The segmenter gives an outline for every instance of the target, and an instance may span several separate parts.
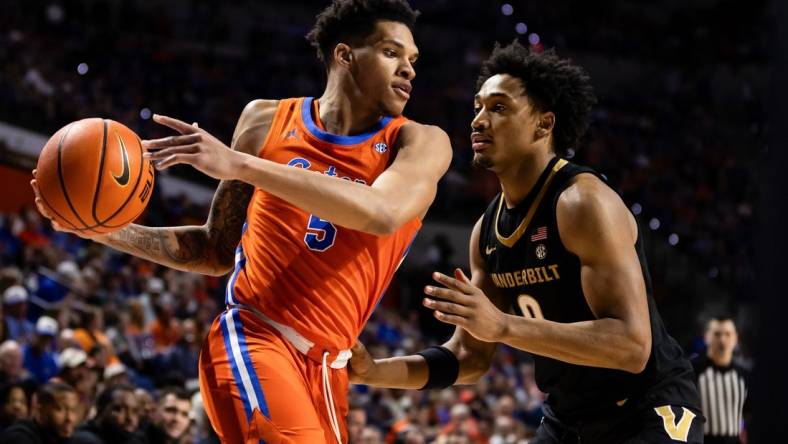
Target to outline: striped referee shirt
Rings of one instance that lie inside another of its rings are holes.
[[[701,397],[701,405],[702,411],[707,420],[704,426],[704,435],[708,438],[706,442],[725,442],[738,443],[748,392],[747,371],[739,365],[733,363],[726,367],[717,366],[706,356],[699,356],[691,361],[695,370],[696,381]]]

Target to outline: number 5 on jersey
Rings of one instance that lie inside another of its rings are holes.
[[[307,231],[304,237],[304,242],[310,250],[323,252],[332,247],[335,241],[337,230],[335,226],[330,222],[311,214],[309,220],[307,227]]]

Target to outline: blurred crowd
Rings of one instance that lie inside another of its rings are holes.
[[[454,163],[443,180],[429,219],[471,224],[498,189],[493,175],[470,168],[469,130],[476,74],[493,43],[519,37],[537,51],[551,46],[589,69],[600,99],[588,135],[572,159],[586,163],[606,175],[654,236],[688,258],[693,271],[713,283],[715,298],[733,302],[751,300],[753,208],[758,161],[765,148],[762,109],[765,88],[767,2],[757,1],[744,11],[731,1],[718,0],[693,4],[670,2],[636,6],[617,3],[536,5],[514,2],[511,16],[502,15],[502,2],[412,2],[423,12],[416,34],[421,50],[414,96],[405,112],[414,119],[441,126],[450,135],[455,150]],[[193,0],[165,2],[76,1],[22,2],[0,17],[0,119],[49,134],[72,120],[99,115],[119,120],[147,138],[167,133],[150,120],[152,111],[195,122],[227,141],[240,111],[250,99],[321,94],[323,71],[303,37],[325,2],[241,2],[231,5]],[[191,168],[181,167],[173,173],[202,183],[214,184]],[[666,299],[681,288],[657,289]],[[520,36],[515,30],[517,21],[528,31]],[[452,32],[454,26],[468,32]]]
[[[197,379],[198,354],[207,327],[221,310],[223,281],[214,277],[172,271],[67,234],[52,231],[34,209],[14,214],[0,214],[0,294],[2,298],[2,321],[0,325],[0,428],[49,427],[53,432],[74,437],[71,442],[154,443],[216,443],[201,404]],[[349,427],[352,443],[379,443],[384,442],[499,443],[524,442],[539,423],[544,396],[535,385],[532,361],[524,354],[504,347],[498,352],[491,371],[478,385],[426,392],[385,390],[356,386],[351,389]],[[392,286],[361,337],[375,357],[412,353],[447,338],[443,329],[432,324],[416,310],[402,310],[405,282],[428,278],[431,269],[412,270]],[[57,407],[72,412],[57,418],[45,412]],[[449,265],[440,253],[432,265],[443,268]],[[21,441],[3,441],[9,431],[0,431],[0,443]],[[188,223],[189,216],[183,216],[174,222]],[[98,441],[89,441],[89,435],[97,436]],[[171,200],[169,208],[179,207]]]
[[[517,36],[515,22],[526,22],[528,31],[518,37],[538,51],[555,46],[560,54],[572,57],[590,71],[600,99],[587,138],[573,151],[574,159],[605,174],[641,222],[648,244],[655,294],[669,328],[687,346],[700,308],[712,301],[734,311],[752,302],[755,181],[765,133],[762,111],[767,53],[764,22],[769,13],[767,2],[757,1],[744,9],[729,1],[632,5],[620,2],[533,4],[513,2],[513,16],[502,15],[501,2],[424,1],[412,2],[423,12],[416,35],[421,51],[413,99],[406,110],[408,117],[441,126],[451,137],[456,156],[427,219],[471,224],[498,189],[493,175],[470,168],[469,129],[476,72],[494,41],[508,42]],[[104,434],[114,426],[119,436],[168,442],[212,442],[196,392],[196,361],[205,329],[221,308],[221,279],[171,271],[50,230],[33,210],[0,215],[0,289],[3,311],[0,357],[3,428],[17,419],[43,421],[33,395],[40,390],[44,401],[70,396],[58,383],[73,388],[78,402],[72,427]],[[101,116],[120,120],[146,138],[167,133],[149,120],[152,111],[196,122],[227,141],[240,111],[250,99],[321,94],[322,70],[303,38],[325,1],[224,3],[194,0],[134,2],[86,1],[19,2],[0,16],[0,120],[47,134],[80,117]],[[533,383],[533,368],[526,355],[501,349],[492,372],[477,386],[432,393],[353,389],[350,429],[354,442],[520,442],[538,422],[541,396]],[[447,329],[419,311],[418,296],[432,269],[448,269],[459,261],[444,238],[436,238],[431,248],[435,258],[409,258],[420,265],[401,273],[363,334],[374,356],[408,353],[446,338]],[[207,210],[184,196],[166,200],[155,195],[144,222],[154,225],[203,223]],[[98,402],[144,406],[134,418],[96,416]],[[172,174],[213,185],[191,169],[179,168]],[[176,420],[188,409],[187,427]]]
[[[120,256],[103,247],[46,228],[33,209],[19,214],[0,215],[0,293],[2,297],[2,321],[0,325],[0,379],[1,427],[22,426],[31,418],[61,435],[73,435],[76,443],[113,442],[171,443],[211,442],[199,439],[209,431],[198,395],[197,361],[204,330],[219,311],[215,299],[209,296],[218,283],[202,276],[164,271],[138,260]],[[47,408],[71,411],[71,415],[47,415]],[[0,432],[0,442],[27,442],[13,440]]]

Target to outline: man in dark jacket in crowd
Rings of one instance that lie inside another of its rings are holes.
[[[89,421],[74,434],[71,444],[147,444],[147,440],[139,433],[140,408],[138,400],[134,392],[135,388],[127,385],[115,385],[107,388],[99,394],[96,400],[96,408],[97,416]]]
[[[0,434],[0,444],[55,444],[66,443],[73,434],[76,426],[81,421],[78,396],[74,388],[68,385],[60,383],[50,383],[41,387],[37,392],[33,410],[33,419],[21,421],[9,427]]]

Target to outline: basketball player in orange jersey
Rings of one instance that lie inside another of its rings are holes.
[[[451,148],[447,135],[438,128],[409,121],[401,115],[410,95],[417,52],[411,30],[418,14],[403,0],[336,0],[320,14],[308,38],[327,67],[327,85],[320,99],[253,100],[241,113],[230,148],[202,129],[162,115],[153,118],[182,134],[143,142],[160,170],[184,162],[221,181],[205,226],[155,228],[136,225],[91,239],[122,251],[180,270],[219,275],[232,271],[226,290],[227,309],[213,323],[200,356],[200,386],[210,420],[224,443],[290,442],[301,443],[345,442],[347,371],[345,367],[352,346],[407,251],[436,192],[437,183],[450,164]]]

